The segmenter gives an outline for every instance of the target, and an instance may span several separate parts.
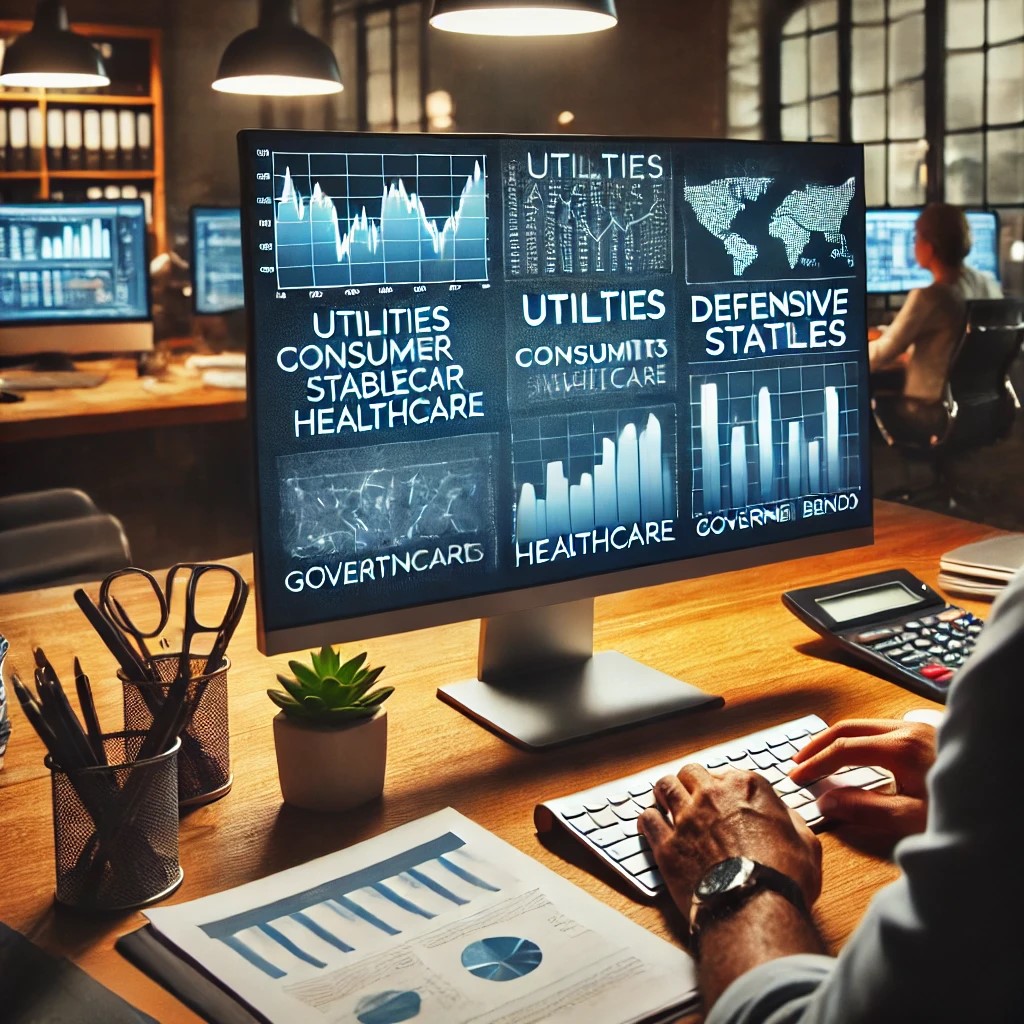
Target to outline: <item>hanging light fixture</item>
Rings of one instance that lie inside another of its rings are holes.
[[[614,0],[434,0],[430,23],[434,27],[449,32],[501,36],[573,35],[605,30],[616,26],[617,16]]]
[[[272,96],[297,96],[326,95],[343,91],[339,67],[332,51],[323,41],[301,28],[295,0],[260,0],[258,26],[236,37],[225,49],[212,87],[217,91],[240,94]]]
[[[56,0],[37,0],[32,28],[7,46],[0,69],[0,85],[30,88],[78,88],[107,86],[111,83],[100,54],[87,39],[70,31],[65,4]]]

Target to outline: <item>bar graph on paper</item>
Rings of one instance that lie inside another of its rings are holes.
[[[670,406],[546,416],[513,425],[513,452],[517,499],[515,537],[521,543],[608,527],[672,519],[676,514],[675,412]]]
[[[273,169],[276,263],[278,288],[324,288],[404,284],[487,281],[486,161],[483,154],[273,153]]]
[[[693,516],[698,517],[723,510],[796,499],[804,496],[857,490],[861,485],[858,406],[858,365],[853,362],[739,371],[691,377],[692,464],[693,468]]]

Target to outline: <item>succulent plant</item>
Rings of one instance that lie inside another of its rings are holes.
[[[325,645],[319,653],[311,652],[309,665],[296,660],[289,661],[289,667],[294,674],[292,679],[281,673],[277,677],[285,691],[267,689],[268,697],[290,717],[306,723],[338,728],[374,715],[380,706],[394,691],[392,685],[371,689],[385,667],[364,667],[368,653],[363,652],[343,663],[334,648]]]

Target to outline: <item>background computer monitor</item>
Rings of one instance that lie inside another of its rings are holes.
[[[442,687],[441,696],[510,737],[537,746],[672,712],[682,685],[611,652],[592,653],[594,596],[867,542],[871,535],[864,271],[862,151],[858,146],[699,141],[247,131],[239,135],[252,423],[257,493],[256,591],[260,649],[272,653],[484,616],[479,679]],[[699,644],[699,609],[680,609],[680,626]]]
[[[237,208],[194,206],[190,211],[191,262],[194,310],[199,314],[223,314],[243,309],[244,305],[241,247],[240,214]]]
[[[153,347],[144,203],[140,201],[118,199],[113,201],[13,203],[0,203],[0,358],[31,357],[46,353],[70,355],[147,350]]]
[[[914,254],[915,223],[922,209],[878,209],[866,210],[867,291],[874,294],[902,293],[912,289],[926,287],[932,283],[932,275],[917,264]],[[965,261],[967,265],[999,281],[999,228],[997,214],[991,211],[967,211],[966,215],[972,236],[972,248]]]

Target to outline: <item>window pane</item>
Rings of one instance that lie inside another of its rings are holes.
[[[883,145],[866,146],[864,151],[865,165],[866,195],[866,205],[871,206],[881,206],[886,204],[886,151],[887,147]]]
[[[397,118],[400,125],[415,129],[420,127],[423,109],[422,105],[420,75],[420,10],[418,5],[407,5],[398,9],[397,44]]]
[[[988,9],[988,40],[990,44],[1019,38],[1024,35],[1024,4],[1019,0],[989,0]]]
[[[838,17],[838,0],[813,0],[809,5],[810,24],[812,28],[822,28],[836,24]]]
[[[923,169],[924,165],[924,151],[919,143],[894,143],[889,148],[889,177],[888,200],[891,206],[914,206],[924,202],[925,194]]]
[[[947,136],[945,142],[945,195],[948,202],[960,205],[981,204],[984,198],[983,191],[983,140],[981,132],[971,134]]]
[[[807,94],[806,37],[802,36],[783,41],[781,51],[781,100],[783,104],[799,102],[805,99]]]
[[[891,84],[921,76],[924,71],[924,16],[914,16],[892,23],[890,30],[889,63],[889,78]]]
[[[983,122],[983,102],[984,64],[982,52],[948,55],[946,63],[947,72],[946,99],[946,124],[949,129],[967,128],[981,126]]]
[[[367,50],[367,67],[369,72],[390,72],[391,56],[391,44],[390,15],[385,13],[367,16],[366,46]]]
[[[885,9],[884,0],[853,0],[852,7],[852,20],[854,24],[875,23],[884,21]]]
[[[805,33],[807,29],[807,12],[806,7],[801,6],[792,14],[783,27],[783,35],[786,36]]]
[[[1024,44],[1012,44],[990,49],[988,63],[988,98],[987,119],[990,124],[1012,123],[1024,120]]]
[[[834,96],[812,102],[810,109],[810,139],[817,141],[838,141],[839,135],[839,109],[838,98]]]
[[[920,139],[925,135],[924,114],[924,81],[917,81],[895,87],[889,94],[889,137],[893,139]]]
[[[856,28],[852,30],[851,41],[851,61],[852,65],[851,80],[852,90],[855,94],[879,90],[885,88],[885,27],[875,28]]]
[[[756,64],[760,59],[760,39],[759,32],[755,29],[730,33],[728,57],[730,66],[736,67],[748,64]]]
[[[393,110],[390,73],[372,73],[367,76],[366,83],[366,101],[368,125],[371,129],[378,128],[389,129],[393,127]]]
[[[880,140],[886,138],[886,112],[885,97],[880,95],[853,98],[851,106],[851,124],[852,140],[858,142]]]
[[[889,14],[890,18],[895,18],[908,13],[923,11],[925,6],[925,0],[890,0],[889,5]]]
[[[993,203],[1019,203],[1024,201],[1024,129],[1017,129],[994,131],[988,133],[988,202]]]
[[[810,36],[811,95],[821,96],[838,90],[838,69],[837,32],[827,32],[818,35]]]
[[[980,47],[984,44],[985,0],[947,0],[946,44],[948,49],[959,49]]]
[[[809,135],[808,130],[808,107],[804,104],[786,108],[781,111],[781,130],[783,141],[806,141]]]
[[[728,115],[730,134],[734,134],[738,128],[748,128],[760,125],[760,105],[761,99],[759,87],[734,84],[730,85],[728,101]]]

